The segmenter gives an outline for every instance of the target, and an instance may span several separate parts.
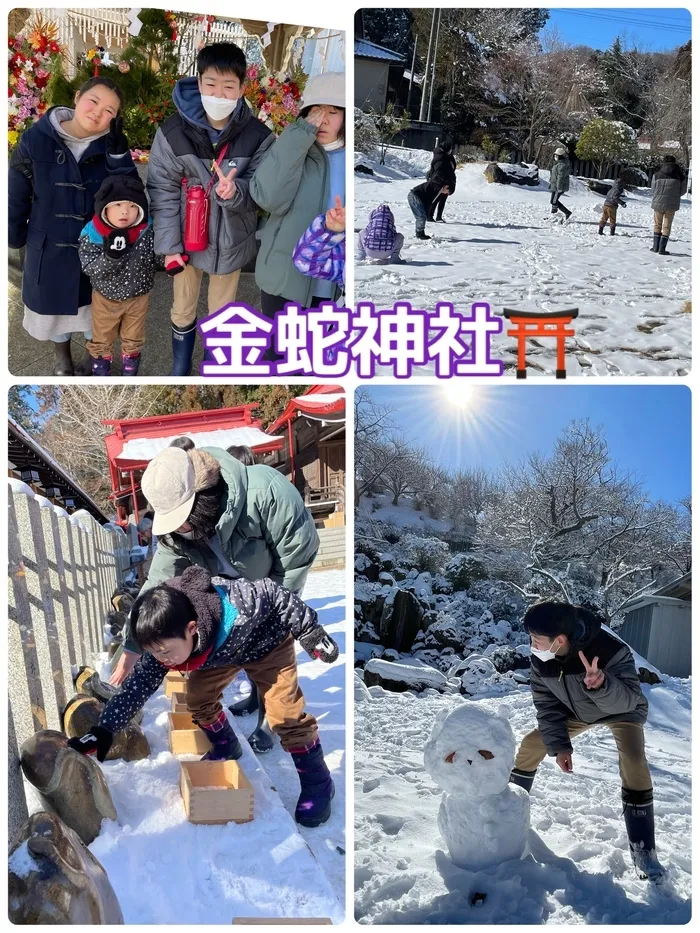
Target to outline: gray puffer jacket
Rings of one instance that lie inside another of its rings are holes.
[[[552,190],[562,192],[568,191],[570,185],[571,163],[567,157],[560,159],[555,159],[550,172],[550,176],[549,189]]]
[[[531,659],[531,686],[539,730],[549,755],[554,756],[561,752],[572,752],[572,747],[567,728],[567,720],[571,719],[585,723],[627,722],[643,724],[647,720],[648,704],[642,692],[633,657],[629,647],[609,632],[601,629],[600,621],[592,617],[581,625],[579,636],[571,640],[571,649],[565,657],[543,662],[533,655]],[[605,672],[605,680],[598,690],[588,690],[584,683],[585,669],[578,652],[582,650],[589,663],[598,656],[598,668]]]
[[[292,258],[297,243],[316,216],[326,211],[330,187],[330,172],[329,159],[316,137],[317,128],[301,117],[283,131],[256,171],[250,186],[251,195],[259,206],[271,214],[263,228],[255,272],[257,285],[268,294],[280,296],[307,307],[313,296],[316,281],[295,269]]]
[[[187,677],[190,672],[221,667],[241,667],[263,658],[281,644],[290,632],[297,641],[319,628],[317,613],[295,594],[267,579],[252,582],[244,579],[232,580],[210,576],[203,568],[191,567],[186,572],[188,585],[193,588],[202,586],[218,593],[219,608],[215,618],[198,618],[196,649],[185,664],[177,668]],[[149,653],[144,653],[125,682],[119,694],[108,703],[101,716],[99,725],[115,733],[121,730],[157,689],[170,669]]]
[[[218,132],[208,122],[202,105],[196,77],[186,77],[177,82],[172,96],[179,111],[167,119],[157,131],[149,158],[147,181],[151,213],[154,222],[155,252],[161,256],[184,252],[183,235],[186,196],[183,177],[189,186],[200,185],[206,189],[212,176],[212,164],[224,147],[229,146],[219,167],[227,176],[235,166],[236,193],[233,198],[223,201],[216,192],[218,177],[211,189],[207,250],[191,254],[189,262],[194,267],[213,274],[228,274],[244,267],[255,258],[256,248],[257,206],[250,193],[250,180],[256,168],[275,139],[270,129],[253,116],[244,98],[240,99],[225,128]]]
[[[653,175],[651,188],[652,196],[652,207],[653,211],[670,212],[676,212],[680,207],[681,196],[687,191],[687,182],[681,169],[676,163],[663,163],[660,169]]]

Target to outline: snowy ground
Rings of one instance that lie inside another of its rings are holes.
[[[109,761],[102,766],[118,813],[118,823],[104,822],[101,834],[89,847],[106,870],[119,899],[126,923],[176,924],[231,923],[234,917],[328,917],[338,924],[343,918],[345,863],[344,849],[345,801],[345,571],[324,571],[310,574],[303,597],[318,611],[320,621],[340,644],[341,656],[332,666],[311,660],[297,647],[301,685],[311,710],[317,716],[327,761],[336,785],[333,816],[325,826],[304,831],[292,820],[299,784],[290,756],[277,744],[269,754],[257,758],[245,741],[241,765],[255,788],[255,820],[249,824],[195,825],[187,822],[179,789],[179,761],[168,751],[167,714],[171,707],[162,688],[145,706],[143,726],[152,750],[150,758],[139,762]],[[254,729],[253,717],[232,720],[235,729],[242,738]],[[223,695],[227,705],[238,699],[238,688],[232,685]],[[34,809],[40,808],[34,796]]]
[[[522,861],[508,861],[489,871],[472,873],[453,867],[436,825],[441,792],[423,768],[423,748],[439,710],[474,701],[494,711],[505,706],[517,739],[536,726],[529,686],[497,699],[466,701],[457,697],[387,693],[377,687],[369,688],[373,698],[361,700],[365,690],[356,691],[355,720],[355,917],[363,923],[407,924],[434,923],[601,923],[620,924],[687,923],[690,919],[691,875],[690,802],[691,682],[668,678],[664,684],[643,687],[650,709],[645,741],[655,789],[657,847],[661,861],[669,868],[670,883],[660,890],[637,878],[631,868],[622,816],[616,747],[605,727],[589,731],[574,741],[574,775],[565,775],[547,758],[539,770],[531,797],[532,814],[529,853]],[[474,892],[487,893],[487,900],[480,908],[469,905]]]
[[[405,265],[384,266],[361,263],[355,269],[355,301],[369,300],[388,308],[397,300],[410,300],[416,308],[433,308],[438,301],[452,301],[459,310],[468,309],[473,301],[488,301],[497,315],[506,307],[522,310],[558,310],[579,307],[575,338],[567,340],[567,371],[569,375],[686,375],[690,368],[691,315],[682,309],[691,296],[691,200],[685,197],[674,220],[668,258],[651,254],[652,215],[648,188],[629,195],[627,209],[619,208],[616,237],[598,236],[597,230],[603,199],[575,178],[563,202],[574,212],[570,222],[563,227],[552,221],[549,211],[548,171],[541,171],[539,188],[488,184],[483,175],[484,163],[466,165],[458,170],[456,194],[448,199],[445,214],[448,224],[427,224],[430,241],[418,241],[406,194],[424,179],[432,154],[417,150],[392,149],[384,167],[363,157],[360,161],[375,168],[375,176],[355,174],[355,230],[363,229],[372,208],[387,202],[394,212],[398,229],[406,235]],[[530,374],[553,374],[556,367],[554,340],[530,340],[527,356]],[[505,330],[492,341],[495,356],[505,361],[507,372],[513,372],[516,359],[516,340],[505,336]]]
[[[450,523],[445,521],[432,518],[422,511],[415,508],[412,499],[407,496],[399,497],[399,506],[392,505],[392,496],[388,494],[376,494],[371,497],[365,496],[361,497],[359,509],[359,515],[363,518],[369,518],[406,529],[413,529],[433,534],[450,531]]]

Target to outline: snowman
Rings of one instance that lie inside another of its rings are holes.
[[[472,701],[467,701],[453,711],[439,714],[424,750],[425,767],[429,774],[444,791],[438,817],[438,827],[447,846],[453,863],[460,868],[475,871],[490,867],[509,859],[520,859],[526,851],[529,826],[529,796],[523,788],[509,783],[509,776],[514,763],[515,739],[509,722],[503,716],[487,711]]]

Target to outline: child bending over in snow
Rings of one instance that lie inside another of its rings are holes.
[[[355,255],[356,262],[367,260],[375,264],[401,263],[406,262],[399,256],[404,243],[404,236],[396,230],[395,221],[392,211],[387,204],[383,204],[371,211],[367,226],[358,233]]]
[[[157,689],[168,672],[174,669],[186,675],[186,706],[213,746],[203,760],[237,760],[243,751],[221,705],[222,692],[243,668],[263,697],[270,727],[280,736],[282,747],[291,754],[302,784],[294,818],[303,826],[316,827],[329,820],[334,786],[324,759],[315,717],[304,710],[305,700],[299,687],[294,642],[295,637],[310,656],[331,664],[338,656],[338,647],[318,622],[317,613],[292,592],[266,578],[257,580],[214,578],[201,566],[188,566],[181,575],[147,591],[137,599],[131,614],[131,628],[135,639],[144,652],[116,696],[105,707],[98,726],[84,736],[70,740],[69,745],[83,754],[96,754],[99,762],[105,759],[114,738]]]
[[[344,284],[345,250],[345,212],[340,196],[335,196],[335,207],[316,217],[298,241],[293,254],[293,263],[298,270],[309,277],[326,280],[339,284]]]
[[[431,214],[440,196],[444,194],[449,194],[449,186],[430,181],[426,181],[412,189],[408,195],[408,202],[416,221],[416,238],[426,240],[431,238],[425,231],[425,225],[428,218]]]
[[[615,235],[617,209],[620,204],[624,209],[627,203],[621,198],[625,191],[622,180],[619,178],[614,182],[605,199],[602,216],[598,231],[599,235],[603,235],[604,229],[608,220],[610,221],[610,236]]]

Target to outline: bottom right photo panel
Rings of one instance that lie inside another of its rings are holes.
[[[686,386],[455,385],[368,385],[355,395],[355,917],[361,924],[686,924],[691,918],[691,397]]]

